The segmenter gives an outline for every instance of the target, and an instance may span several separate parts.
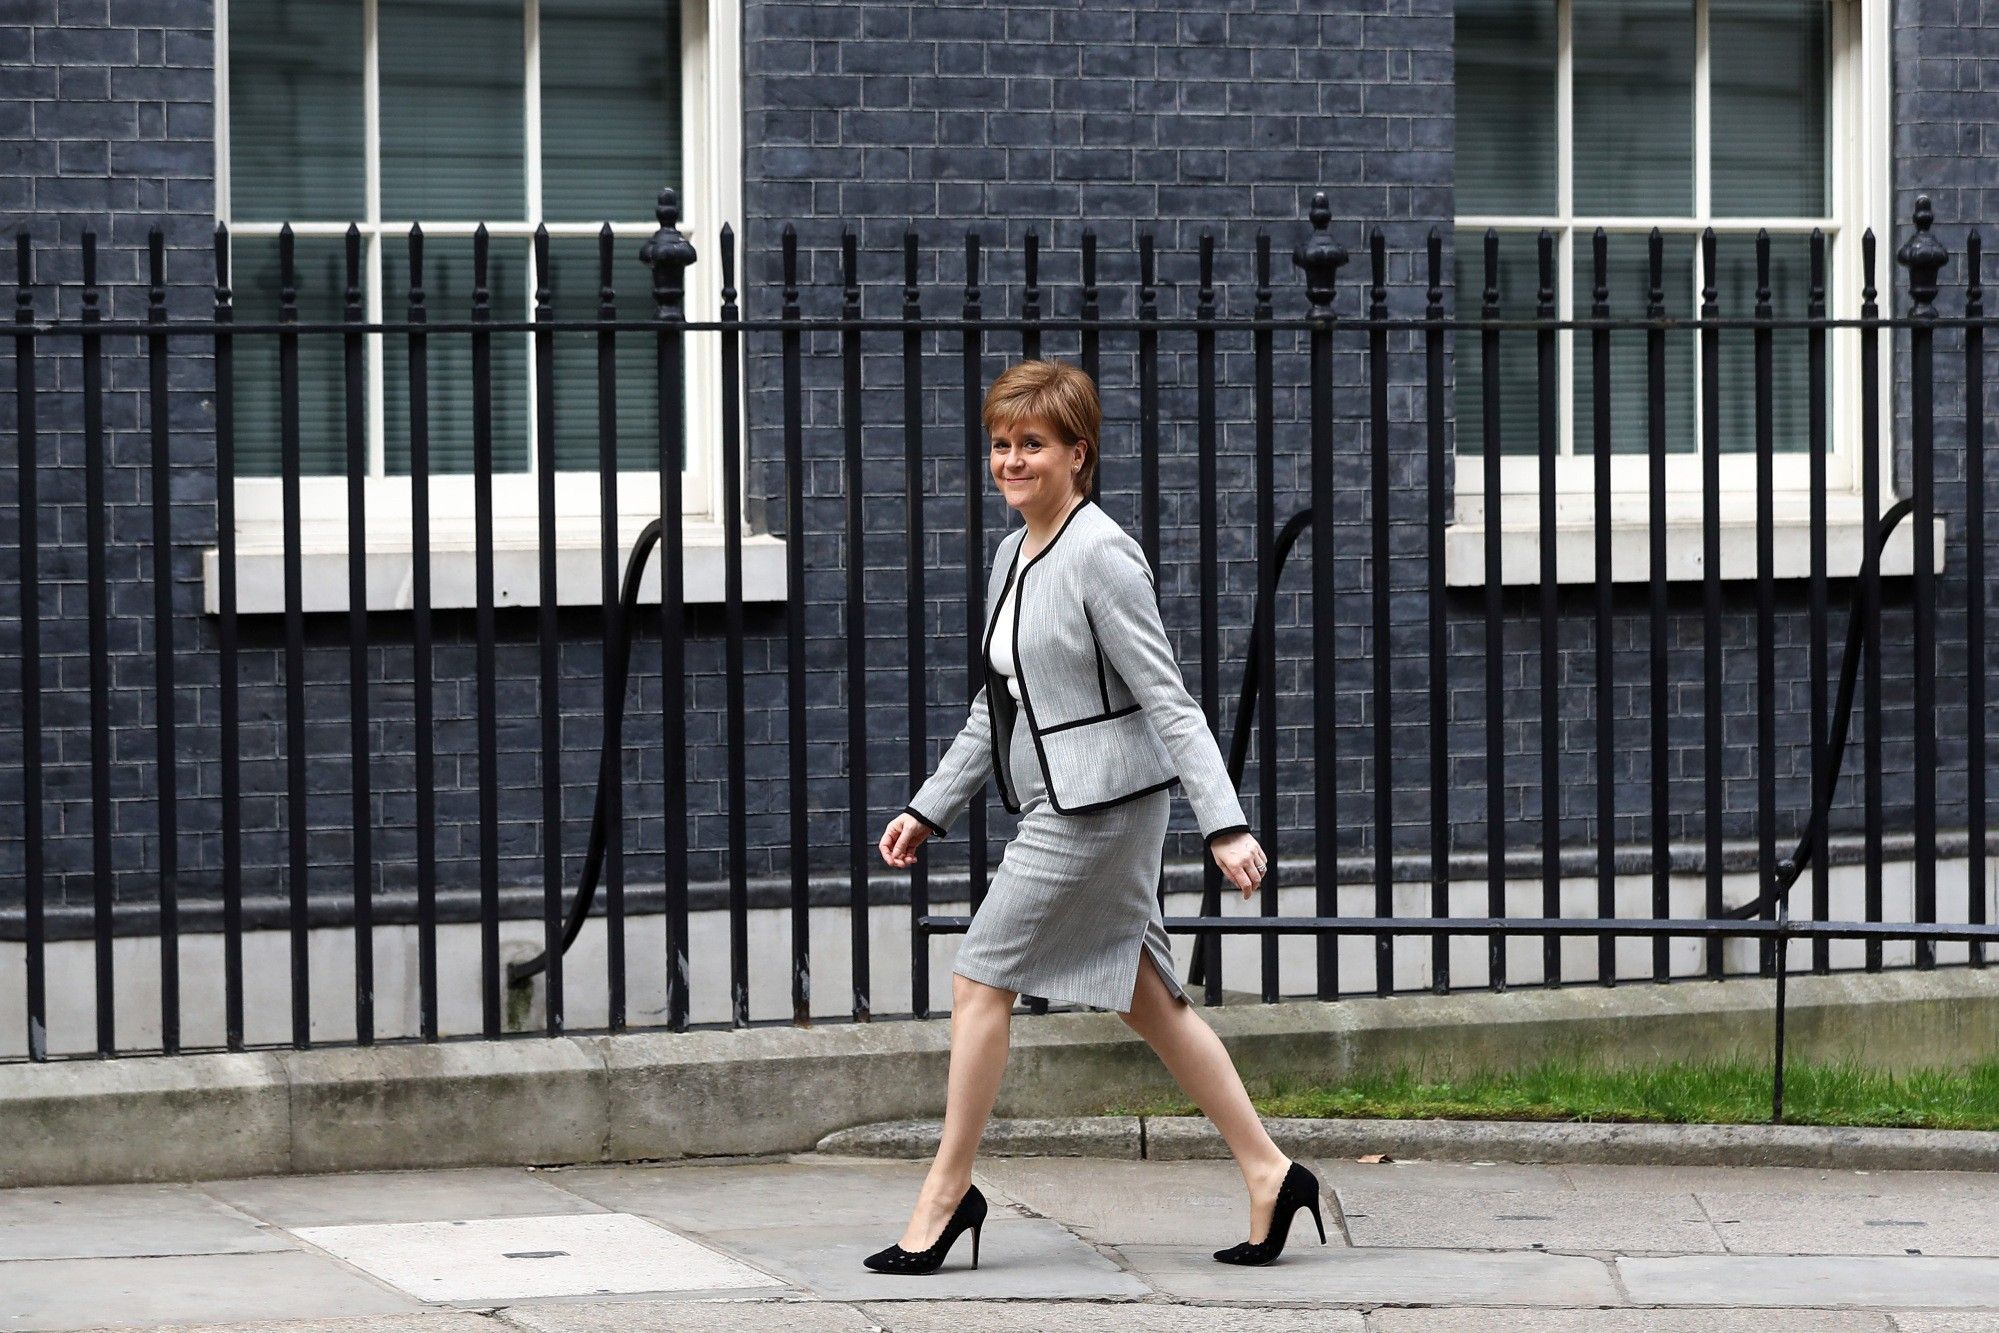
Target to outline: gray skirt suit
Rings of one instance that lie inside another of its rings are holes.
[[[953,970],[977,981],[1031,995],[1123,1012],[1131,1008],[1142,952],[1150,952],[1169,992],[1184,1000],[1156,894],[1172,786],[1183,788],[1205,840],[1249,828],[1212,730],[1190,696],[1159,615],[1151,569],[1139,544],[1087,497],[1074,507],[1045,548],[1023,561],[1024,526],[1001,540],[989,578],[980,654],[984,677],[964,725],[933,772],[903,809],[944,837],[990,777],[1020,824],[959,947]],[[1012,620],[1017,705],[989,655],[995,616],[1003,601]]]

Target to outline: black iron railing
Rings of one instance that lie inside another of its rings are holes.
[[[424,294],[424,236],[412,229],[406,309],[368,318],[355,231],[346,250],[344,319],[300,319],[293,236],[279,235],[282,290],[275,322],[241,319],[230,287],[230,236],[217,228],[213,312],[169,316],[164,245],[153,233],[143,320],[109,318],[95,236],[82,236],[79,284],[47,310],[32,241],[19,237],[12,415],[17,482],[20,785],[6,837],[19,839],[19,893],[0,897],[0,937],[20,940],[28,1054],[49,1057],[48,913],[87,910],[99,1055],[133,1052],[116,1028],[120,921],[113,810],[132,792],[114,766],[113,666],[151,666],[153,846],[144,924],[158,923],[161,1051],[184,1050],[181,849],[216,864],[224,1047],[245,1047],[245,932],[276,911],[288,938],[291,1044],[313,1044],[310,928],[338,900],[351,934],[354,1040],[450,1035],[440,1024],[437,731],[468,720],[475,733],[479,1033],[504,1035],[508,987],[541,976],[546,1032],[566,1032],[564,948],[601,911],[607,1027],[629,1026],[625,861],[635,821],[624,795],[624,756],[659,744],[663,1024],[690,1026],[690,974],[726,970],[732,1024],[778,1017],[751,1014],[750,862],[753,849],[787,867],[792,1013],[777,1021],[810,1022],[815,775],[842,779],[852,997],[856,1020],[874,1017],[870,863],[886,805],[871,778],[913,782],[929,770],[927,647],[960,627],[931,623],[925,465],[956,435],[963,485],[962,628],[977,633],[988,543],[978,407],[994,356],[1038,355],[1059,340],[1136,420],[1134,458],[1112,457],[1098,486],[1129,499],[1146,552],[1159,567],[1172,516],[1191,515],[1187,581],[1199,592],[1197,697],[1220,719],[1224,569],[1229,560],[1255,578],[1244,681],[1230,735],[1231,770],[1241,777],[1255,739],[1258,776],[1248,797],[1272,867],[1254,912],[1227,916],[1208,867],[1201,915],[1167,919],[1199,940],[1194,971],[1208,1000],[1222,998],[1221,936],[1261,939],[1257,986],[1265,1001],[1301,992],[1279,969],[1279,938],[1317,941],[1307,993],[1327,998],[1397,988],[1398,936],[1429,939],[1423,985],[1436,988],[1562,983],[1563,937],[1597,941],[1591,980],[1618,979],[1614,944],[1621,937],[1652,941],[1650,979],[1675,976],[1667,946],[1676,936],[1704,941],[1703,976],[1723,976],[1722,941],[1754,938],[1779,982],[1792,967],[1831,968],[1830,941],[1865,941],[1864,966],[1909,940],[1919,967],[1964,942],[1978,965],[1999,929],[1986,923],[1983,331],[1978,234],[1968,239],[1962,317],[1935,306],[1947,256],[1925,199],[1899,257],[1909,274],[1910,310],[1882,316],[1873,233],[1859,239],[1864,290],[1855,316],[1836,315],[1828,292],[1826,237],[1812,234],[1807,311],[1779,315],[1767,233],[1756,235],[1757,300],[1750,314],[1719,310],[1714,231],[1702,237],[1702,301],[1695,319],[1667,315],[1662,238],[1650,236],[1643,313],[1611,314],[1606,237],[1595,238],[1587,317],[1558,318],[1553,240],[1538,237],[1539,289],[1532,317],[1502,317],[1498,236],[1485,239],[1477,314],[1447,314],[1443,236],[1433,228],[1420,263],[1420,315],[1391,315],[1390,252],[1382,229],[1367,234],[1368,281],[1358,318],[1339,311],[1346,256],[1319,196],[1294,262],[1303,311],[1279,315],[1270,236],[1257,235],[1246,316],[1221,313],[1214,244],[1203,237],[1192,313],[1164,314],[1150,236],[1139,237],[1132,317],[1106,315],[1094,237],[1084,234],[1070,318],[1044,313],[1041,253],[1030,232],[1018,271],[1018,315],[987,314],[978,236],[964,242],[962,311],[925,316],[918,236],[906,236],[899,314],[864,315],[857,238],[842,237],[838,314],[805,315],[794,229],[782,233],[775,315],[745,317],[737,299],[737,237],[721,229],[719,319],[692,320],[685,309],[685,272],[695,259],[668,192],[648,262],[651,311],[620,315],[608,228],[598,250],[601,300],[594,318],[555,318],[546,231],[531,319],[500,318],[488,290],[489,238],[473,237],[474,292],[468,318],[431,308]],[[553,449],[536,450],[541,954],[507,963],[499,946],[503,914],[493,484],[495,337],[532,338],[537,439],[553,437],[557,339],[596,350],[602,604],[586,632],[558,616]],[[344,627],[305,610],[300,346],[333,338],[342,349],[348,531],[368,533],[365,339],[404,339],[413,603],[406,640],[369,611],[366,537],[347,543]],[[237,609],[237,349],[259,338],[278,348],[283,576],[283,864],[248,866],[243,841],[243,616]],[[724,587],[721,745],[714,771],[690,768],[687,551],[681,496],[689,338],[713,335],[718,346]],[[470,718],[439,712],[429,507],[434,346],[461,338],[469,348],[476,577]],[[767,637],[782,704],[783,773],[754,778],[786,812],[787,838],[752,849],[742,505],[747,427],[768,432],[788,524],[782,623]],[[376,877],[384,757],[367,696],[371,660],[407,674],[418,960],[414,1031],[382,1031],[375,1012]],[[1884,530],[1868,525],[1856,571],[1829,567],[1829,338],[1851,337],[1861,370],[1856,391],[1863,514],[1885,514],[1883,439],[1906,440],[1913,576],[1883,575]],[[598,788],[580,888],[564,873],[561,653],[579,635],[603,642]],[[1724,594],[1721,339],[1753,350],[1754,605],[1730,607]],[[1592,575],[1566,594],[1558,565],[1559,340],[1592,366]],[[1800,339],[1808,380],[1808,577],[1777,578],[1773,347]],[[631,552],[618,546],[618,339],[642,339],[651,351],[661,518]],[[1644,345],[1643,591],[1618,591],[1614,568],[1613,341]],[[1508,590],[1503,343],[1532,340],[1538,578]],[[106,406],[143,403],[151,618],[113,598],[108,448],[137,427]],[[690,957],[690,781],[717,777],[728,960]],[[194,535],[173,528],[175,403],[212,392],[214,522]],[[1445,580],[1454,433],[1462,455],[1482,447],[1483,590],[1453,592]],[[901,432],[902,592],[884,599],[864,575],[884,426]],[[1668,459],[1684,443],[1700,455],[1699,609],[1669,587]],[[344,890],[312,879],[310,804],[317,758],[344,758],[351,774]],[[349,656],[345,756],[313,750],[305,679],[307,645],[343,643]],[[808,393],[837,404],[840,523],[814,529],[808,503]],[[89,865],[51,905],[50,782],[88,792]],[[631,644],[652,622],[638,585],[654,542],[660,568],[657,728],[628,716]],[[844,761],[828,768],[807,706],[815,636],[844,635],[838,679]],[[907,877],[912,1012],[927,1014],[931,940],[970,920],[932,912],[929,866]],[[176,614],[171,597],[175,543],[217,544],[218,612],[212,624]],[[1828,859],[1835,813],[1855,824],[1865,891],[1858,920],[1834,919]],[[870,773],[883,699],[867,683],[884,671],[907,682],[907,768]],[[1177,381],[1175,356],[1192,350],[1191,487],[1161,478]],[[1702,407],[1698,439],[1668,433],[1668,347],[1690,348]],[[215,657],[213,749],[176,728],[192,690],[175,663]],[[865,412],[864,357],[896,348],[903,412],[887,423]],[[1730,814],[1754,830],[1754,901],[1732,907],[1723,896]],[[1937,454],[1937,331],[1961,342],[1962,365],[1946,369],[1963,439]],[[1703,911],[1675,916],[1676,828],[1697,827]],[[84,605],[57,597],[48,625],[46,555],[82,537]],[[180,766],[213,763],[216,828],[184,827]],[[1905,425],[1884,435],[1883,342],[1906,334]],[[1893,920],[1883,886],[1891,831],[1908,838],[1913,911]],[[983,801],[964,821],[975,911],[991,868]],[[1939,818],[1965,856],[1961,903],[1939,899]],[[1447,366],[1480,365],[1481,401],[1452,422]],[[1906,677],[1883,668],[1884,617],[1909,608]],[[1636,858],[1650,885],[1650,912],[1619,914],[1615,886]],[[1524,865],[1540,882],[1539,912],[1508,911],[1507,882]],[[106,385],[130,339],[146,366],[145,393]],[[838,579],[838,606],[816,625],[803,604],[816,574]],[[1828,619],[1853,606],[1836,708]],[[1860,693],[1858,777],[1840,788],[1850,700]],[[1962,535],[1961,568],[1939,579],[1934,522]],[[1595,880],[1595,912],[1563,911],[1561,888],[1579,872]],[[752,365],[775,411],[746,423],[738,407]],[[871,616],[902,630],[902,660],[876,662]],[[1226,528],[1222,500],[1231,490],[1254,497],[1246,539]],[[1451,887],[1475,879],[1485,890],[1484,914],[1452,916]],[[838,346],[839,375],[808,376],[807,355],[823,338]],[[1509,936],[1542,941],[1540,968],[1516,975]],[[1341,913],[1342,878],[1371,885],[1371,912]],[[1338,943],[1372,938],[1369,966],[1343,975]],[[1396,885],[1427,886],[1427,914],[1397,911]],[[1487,940],[1484,968],[1453,959],[1452,938]],[[1231,423],[1251,444],[1224,475],[1221,438]],[[1312,889],[1310,914],[1281,913],[1279,892]],[[1589,818],[1564,818],[1564,791],[1588,788]],[[1280,460],[1309,474],[1308,494],[1286,494]],[[938,386],[939,347],[955,349],[959,382]],[[1886,747],[1907,745],[1908,800]],[[1810,868],[1811,900],[1792,909],[1787,891]],[[74,441],[83,483],[73,495],[70,454],[47,441]],[[1280,657],[1279,632],[1296,629],[1309,647]],[[1364,657],[1364,683],[1340,683],[1341,664]],[[1700,719],[1698,744],[1673,734],[1691,709]],[[1753,741],[1726,744],[1731,720],[1753,724]],[[1779,842],[1803,834],[1808,845],[1780,860]],[[1309,567],[1281,586],[1288,553]],[[1731,800],[1731,786],[1753,781],[1754,801]],[[63,631],[64,651],[45,658],[48,635]]]

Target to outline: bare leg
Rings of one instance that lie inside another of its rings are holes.
[[[896,1242],[906,1250],[924,1250],[934,1244],[971,1183],[972,1162],[993,1106],[1009,1052],[1010,1019],[1017,992],[991,986],[954,973],[947,1106],[939,1147],[902,1237]]]
[[[1277,1194],[1291,1162],[1266,1133],[1224,1045],[1195,1007],[1174,995],[1141,943],[1138,976],[1130,1011],[1119,1016],[1152,1047],[1182,1089],[1220,1131],[1244,1177],[1251,1199],[1251,1242],[1265,1239]]]

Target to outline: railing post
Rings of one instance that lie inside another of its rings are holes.
[[[21,650],[20,702],[22,735],[23,883],[25,922],[26,1047],[29,1060],[47,1060],[46,965],[44,911],[45,879],[41,696],[41,636],[39,602],[39,501],[37,463],[38,436],[31,240],[25,230],[17,235],[15,368],[18,477],[17,497]]]
[[[911,790],[921,783],[927,767],[927,650],[924,609],[926,601],[923,418],[922,331],[912,323],[922,318],[919,278],[919,238],[914,226],[905,229],[903,250],[904,268],[902,319],[913,322],[902,331],[903,425],[905,489],[905,533],[904,560],[907,576],[905,615],[907,656],[906,706],[910,720],[908,743]],[[909,871],[911,1013],[917,1018],[930,1017],[930,934],[919,924],[929,911],[929,858],[919,858]]]
[[[1449,896],[1449,811],[1448,748],[1449,669],[1446,641],[1444,544],[1447,510],[1445,357],[1446,343],[1441,228],[1432,225],[1427,236],[1427,297],[1424,315],[1427,514],[1426,518],[1429,795],[1431,877],[1430,914],[1439,919],[1451,916]],[[1444,994],[1450,986],[1449,938],[1441,933],[1431,938],[1431,982],[1434,992]],[[1274,664],[1266,658],[1266,665],[1274,675]]]
[[[873,1015],[869,926],[868,752],[864,472],[862,395],[861,294],[858,272],[857,235],[850,229],[842,235],[843,322],[841,333],[842,370],[843,486],[845,505],[845,619],[847,735],[847,781],[849,812],[849,910],[853,1018],[857,1022],[871,1021]]]
[[[1393,917],[1393,726],[1392,669],[1394,643],[1391,620],[1390,455],[1387,271],[1385,234],[1376,226],[1369,233],[1370,262],[1368,364],[1370,411],[1370,562],[1374,819],[1374,913],[1379,917]],[[1393,986],[1393,936],[1381,932],[1374,937],[1377,996],[1388,996]]]
[[[808,784],[806,639],[804,634],[805,544],[802,425],[802,332],[795,326],[800,317],[796,228],[788,222],[781,233],[782,289],[780,318],[790,325],[780,335],[786,530],[786,596],[784,613],[786,642],[791,955],[793,1022],[799,1026],[811,1025]]]
[[[736,233],[726,221],[720,230],[718,252],[721,268],[720,393],[723,461],[724,593],[724,654],[727,751],[728,863],[731,934],[731,988],[733,1021],[737,1027],[749,1025],[749,945],[747,859],[746,703],[744,658],[742,422],[740,408],[740,362],[742,338],[736,284]]]
[[[1316,192],[1310,207],[1311,234],[1294,248],[1293,264],[1304,271],[1309,305],[1311,484],[1313,527],[1312,604],[1314,658],[1318,675],[1313,679],[1314,741],[1315,912],[1322,917],[1338,916],[1337,893],[1336,682],[1335,593],[1333,491],[1333,349],[1335,281],[1349,254],[1329,235],[1330,209],[1325,192]],[[1320,931],[1316,936],[1317,998],[1333,999],[1339,991],[1338,938]]]
[[[662,188],[656,208],[658,230],[642,247],[638,258],[651,267],[655,308],[661,541],[659,569],[662,616],[662,701],[664,788],[665,995],[669,1029],[684,1032],[688,1023],[687,871],[684,628],[684,548],[682,518],[684,311],[684,273],[697,257],[693,245],[677,230],[679,211],[676,191]]]
[[[95,328],[103,320],[97,278],[97,234],[86,230],[82,236],[81,378],[85,471],[86,602],[88,615],[93,916],[97,1054],[116,1055],[115,1009],[114,890],[111,831],[111,752],[109,706],[110,685],[107,566],[106,465],[102,336]]]
[[[1914,687],[1915,917],[1920,924],[1936,921],[1936,790],[1935,641],[1936,592],[1933,568],[1934,466],[1934,327],[1939,271],[1949,263],[1948,251],[1932,233],[1933,212],[1929,196],[1917,197],[1913,217],[1916,231],[1897,252],[1897,261],[1908,269],[1911,303],[1911,437],[1914,508]],[[1935,966],[1935,942],[1922,938],[1915,945],[1917,967],[1926,969]]]
[[[1986,743],[1986,591],[1984,347],[1981,232],[1974,227],[1967,235],[1964,360],[1966,538],[1969,569],[1966,612],[1967,760],[1967,794],[1970,842],[1967,878],[1967,922],[1985,923],[1987,806]],[[1986,965],[1985,944],[1976,941],[1970,945],[1970,964],[1976,968]]]

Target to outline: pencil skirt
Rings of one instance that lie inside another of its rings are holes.
[[[1122,1012],[1131,1008],[1142,950],[1150,954],[1169,992],[1191,1004],[1176,976],[1172,950],[1156,895],[1170,805],[1170,790],[1157,791],[1096,812],[1068,815],[1051,809],[1025,719],[1013,728],[1009,758],[1023,808],[1019,825],[960,944],[952,970],[971,979],[1024,994]]]

